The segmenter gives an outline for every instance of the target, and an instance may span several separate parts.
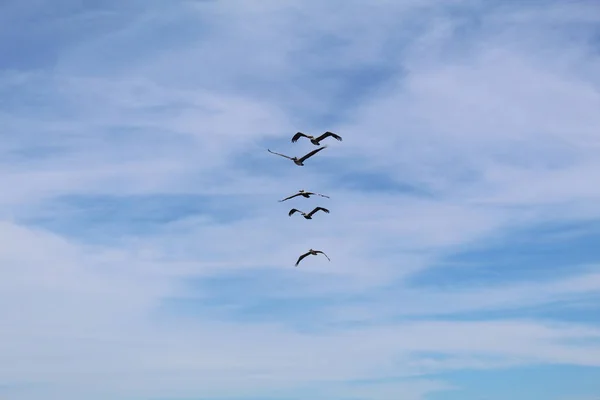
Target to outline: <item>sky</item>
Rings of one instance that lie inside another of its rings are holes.
[[[600,6],[595,0],[518,2],[462,0],[263,0],[259,1],[99,0],[3,0],[0,5],[0,398],[10,400],[301,400],[600,400],[600,34]],[[266,149],[298,157],[317,147],[305,139],[290,143],[296,131],[317,135],[330,130],[344,140],[325,139],[326,148],[299,167]],[[307,212],[318,205],[330,209],[309,220],[287,213],[293,207]],[[303,188],[330,196],[277,202]],[[330,256],[309,256],[294,268],[297,257],[312,247]]]

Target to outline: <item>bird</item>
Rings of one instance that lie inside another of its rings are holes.
[[[296,157],[291,157],[278,153],[274,152],[269,149],[267,149],[270,153],[278,155],[289,159],[293,161],[296,165],[301,166],[305,165],[304,164],[305,159],[306,160],[320,151],[327,147],[328,146],[323,146],[319,148],[312,151],[300,158]]]
[[[322,254],[330,261],[329,257],[323,252],[319,250],[317,250],[309,249],[309,251],[299,257],[295,265],[297,267],[300,262],[300,261],[309,255],[313,255]]]
[[[338,140],[338,141],[342,141],[342,137],[332,132],[328,131],[324,133],[321,136],[315,137],[311,135],[307,135],[301,132],[297,132],[292,138],[291,140],[294,144],[301,137],[305,137],[309,139],[314,145],[320,145],[320,141],[321,141],[330,136]]]
[[[299,210],[294,208],[289,211],[288,215],[290,216],[297,212],[301,213],[304,218],[307,219],[312,219],[312,215],[319,211],[320,210],[324,211],[325,213],[329,213],[329,210],[322,207],[315,207],[309,214],[305,213]]]
[[[297,193],[293,195],[278,201],[281,202],[288,200],[297,196],[302,196],[306,198],[308,198],[312,195],[315,195],[327,198],[331,198],[330,197],[322,194],[306,191],[304,189],[300,189]]]

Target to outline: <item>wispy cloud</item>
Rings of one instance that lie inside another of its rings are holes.
[[[49,4],[32,0],[3,2],[0,11],[0,107],[0,179],[4,189],[0,194],[0,393],[14,399],[57,398],[172,399],[187,398],[460,399],[478,398],[473,385],[453,373],[519,374],[519,367],[539,368],[539,374],[525,385],[550,399],[563,399],[565,391],[545,390],[543,365],[586,368],[599,378],[600,343],[598,251],[600,115],[598,6],[592,2],[526,4],[472,1],[291,2],[197,1],[102,1],[85,7],[66,0]],[[266,152],[266,148],[296,156],[314,148],[308,141],[288,142],[297,130],[314,134],[330,129],[344,137],[300,167]],[[310,209],[317,204],[332,210],[309,221],[287,214],[290,208]],[[302,188],[332,196],[276,202]],[[331,258],[309,257],[294,269],[295,259],[309,248],[323,249]],[[571,397],[594,395],[600,387],[589,385]]]

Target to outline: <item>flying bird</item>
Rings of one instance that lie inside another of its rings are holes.
[[[268,150],[270,153],[278,155],[286,158],[292,160],[295,164],[299,166],[303,166],[304,164],[303,162],[317,153],[327,147],[328,146],[324,146],[319,148],[312,151],[300,158],[296,157],[291,157],[278,153],[274,152],[269,149]]]
[[[329,210],[322,207],[315,207],[309,214],[305,213],[299,210],[294,208],[289,211],[288,215],[291,216],[296,212],[299,212],[306,219],[312,219],[312,215],[313,215],[320,210],[324,211],[325,213],[329,213]]]
[[[311,195],[315,195],[327,198],[331,198],[330,197],[322,194],[311,192],[306,191],[302,189],[295,194],[286,198],[278,201],[281,202],[288,200],[297,196],[302,196],[306,198],[309,198]]]
[[[297,267],[300,262],[300,261],[309,255],[313,255],[322,254],[330,261],[329,257],[323,252],[319,250],[317,250],[309,249],[309,251],[299,257],[295,265]]]
[[[320,141],[321,141],[330,136],[338,140],[338,141],[342,141],[342,137],[332,132],[328,131],[324,133],[321,136],[315,137],[311,135],[307,135],[301,132],[297,132],[293,137],[291,140],[294,144],[301,137],[305,137],[309,139],[314,145],[320,145]]]

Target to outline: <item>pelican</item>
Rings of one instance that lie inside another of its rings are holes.
[[[317,250],[309,249],[309,251],[299,257],[295,265],[297,267],[300,262],[300,261],[309,255],[313,255],[322,254],[330,261],[329,257],[323,252],[319,250]]]
[[[296,157],[291,157],[278,153],[274,152],[269,149],[268,150],[270,153],[282,156],[291,160],[297,165],[300,166],[304,166],[303,162],[315,154],[327,147],[328,146],[324,146],[319,148],[312,151],[300,158]]]
[[[341,136],[329,131],[328,131],[321,135],[322,136],[315,137],[311,135],[307,135],[301,132],[297,132],[293,137],[291,140],[294,144],[301,137],[305,137],[309,139],[314,145],[320,145],[320,141],[321,141],[330,136],[338,140],[338,141],[342,141],[342,140]]]
[[[329,213],[329,210],[322,207],[315,207],[311,212],[307,214],[299,210],[294,208],[289,211],[288,215],[290,216],[296,212],[297,212],[301,213],[304,218],[307,219],[312,219],[312,215],[319,211],[320,210],[324,211],[325,213]]]
[[[301,189],[295,194],[279,201],[280,202],[282,202],[288,200],[297,196],[302,196],[306,198],[308,198],[312,195],[315,195],[327,198],[331,198],[330,197],[322,194],[311,192],[306,191],[303,189]]]

